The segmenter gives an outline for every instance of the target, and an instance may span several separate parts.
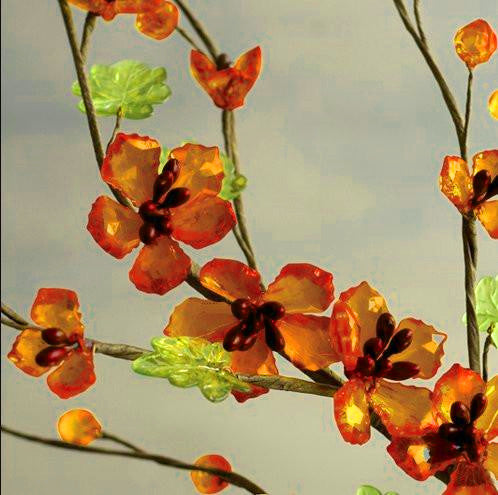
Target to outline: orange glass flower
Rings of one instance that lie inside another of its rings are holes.
[[[220,492],[228,486],[228,482],[216,475],[200,471],[191,471],[191,479],[198,492],[202,494],[214,494]],[[214,454],[211,454],[202,456],[195,461],[194,465],[231,472],[232,470],[230,463],[222,456]]]
[[[261,69],[262,58],[260,46],[250,50],[239,57],[232,67],[224,55],[220,56],[217,64],[211,60],[203,53],[192,49],[190,62],[192,75],[212,99],[217,107],[227,110],[233,110],[243,105],[245,97],[254,84],[258,77]]]
[[[342,293],[334,306],[330,322],[330,336],[333,347],[344,365],[345,373],[349,380],[334,394],[334,416],[340,432],[346,442],[361,445],[370,439],[370,406],[376,412],[386,425],[391,434],[395,434],[399,428],[416,430],[430,418],[420,415],[416,404],[429,393],[423,389],[392,382],[415,378],[429,379],[434,376],[440,366],[446,335],[421,321],[413,318],[405,318],[396,326],[395,320],[389,312],[384,297],[366,282],[362,283]]]
[[[82,446],[86,446],[102,435],[102,427],[100,423],[90,411],[83,409],[73,409],[64,413],[59,419],[57,424],[57,428],[60,438],[65,442]]]
[[[37,328],[27,328],[18,335],[7,357],[16,366],[24,372],[34,377],[38,377],[55,368],[47,377],[47,383],[50,390],[63,399],[70,398],[83,392],[96,381],[93,362],[93,350],[85,341],[83,336],[84,328],[81,322],[78,299],[76,293],[67,289],[43,288],[39,290],[31,310],[31,319],[44,330]]]
[[[488,102],[488,106],[489,112],[490,114],[493,118],[498,120],[498,90],[495,90],[490,96]]]
[[[471,69],[477,65],[488,61],[495,51],[497,46],[497,37],[490,25],[484,19],[478,19],[459,29],[455,35],[454,40],[455,49],[457,54],[464,63]]]
[[[467,164],[463,159],[457,156],[446,156],[439,176],[439,186],[444,195],[450,200],[463,215],[475,214],[493,239],[498,238],[498,200],[489,200],[498,194],[498,150],[485,150],[473,156],[472,174],[470,174]]]
[[[82,9],[101,16],[104,20],[109,21],[119,14],[137,14],[136,21],[136,26],[139,31],[148,36],[157,40],[161,40],[167,37],[174,31],[178,24],[179,13],[177,7],[171,2],[164,0],[69,0],[70,3]]]
[[[197,249],[203,248],[220,240],[231,230],[235,223],[235,216],[230,203],[218,197],[223,177],[223,166],[219,156],[218,148],[189,144],[173,149],[163,170],[159,174],[160,145],[156,140],[146,136],[119,133],[109,148],[101,170],[102,179],[126,197],[138,208],[138,212],[121,204],[106,196],[100,196],[94,203],[90,212],[87,228],[95,240],[106,252],[119,259],[127,255],[142,242],[146,245],[141,250],[129,274],[131,280],[139,290],[149,293],[164,294],[184,281],[189,273],[191,262],[176,240],[181,241]]]
[[[164,333],[169,336],[201,337],[213,342],[223,341],[225,349],[232,352],[231,369],[237,373],[269,375],[278,373],[272,351],[283,351],[296,366],[311,370],[318,370],[338,360],[331,346],[328,331],[328,318],[309,314],[322,312],[328,308],[333,299],[333,278],[331,274],[310,264],[300,263],[286,265],[266,291],[262,290],[260,274],[239,261],[225,259],[213,259],[200,270],[200,280],[202,285],[225,298],[228,302],[216,302],[190,297],[174,309]],[[250,393],[232,392],[239,402],[266,393],[269,389],[253,386]]]
[[[498,436],[498,376],[494,377],[486,384],[478,374],[456,364],[437,381],[432,394],[422,394],[417,406],[420,411],[419,415],[425,414],[432,419],[420,427],[418,432],[409,427],[406,431],[403,427],[394,435],[387,449],[397,464],[409,475],[417,480],[423,481],[437,472],[453,467],[450,481],[443,495],[494,495],[498,493],[490,476],[492,472],[498,478],[498,443],[492,441]]]

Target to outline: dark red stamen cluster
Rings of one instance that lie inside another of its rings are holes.
[[[471,461],[478,461],[485,449],[485,442],[482,436],[474,425],[475,421],[484,413],[487,405],[487,397],[482,393],[478,393],[473,398],[471,402],[470,409],[462,401],[457,401],[452,404],[450,411],[451,422],[441,424],[438,431],[438,435],[458,449],[460,453],[466,453]]]
[[[473,196],[471,201],[473,207],[475,207],[487,200],[498,194],[498,175],[492,181],[489,171],[483,169],[476,173],[473,177]]]
[[[58,365],[74,347],[75,341],[71,341],[61,329],[55,328],[48,328],[41,331],[41,337],[49,346],[40,351],[35,357],[35,362],[42,367],[50,367]]]
[[[366,341],[363,347],[363,356],[358,358],[356,368],[352,371],[346,370],[346,375],[349,379],[354,376],[361,377],[380,377],[387,378],[391,380],[402,381],[416,376],[420,370],[419,366],[412,362],[406,361],[393,362],[389,359],[392,355],[399,354],[409,347],[413,339],[413,332],[409,329],[404,329],[400,330],[393,336],[396,325],[394,318],[390,313],[384,313],[379,316],[376,325],[376,336]]]
[[[164,167],[162,172],[155,181],[153,191],[153,199],[145,201],[139,208],[139,213],[144,222],[139,231],[140,240],[145,244],[150,244],[154,243],[156,239],[163,235],[170,235],[172,231],[171,218],[171,209],[183,205],[190,197],[190,190],[184,187],[170,188],[178,177],[180,170],[180,165],[177,159],[170,159]]]
[[[245,351],[251,348],[255,343],[258,335],[260,331],[264,330],[266,343],[273,350],[278,352],[284,349],[285,342],[277,326],[276,321],[282,318],[285,314],[285,309],[283,305],[277,302],[272,301],[257,305],[253,303],[248,299],[238,299],[232,302],[231,307],[232,314],[241,322],[229,330],[225,336],[223,343],[224,348],[228,351]]]

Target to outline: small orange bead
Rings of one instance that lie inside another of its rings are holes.
[[[498,90],[495,90],[490,96],[488,102],[488,108],[491,116],[494,118],[498,120]]]
[[[471,69],[477,65],[488,61],[496,49],[497,45],[497,37],[490,25],[484,19],[478,19],[459,29],[456,34],[454,40],[455,49],[457,54],[466,64]]]
[[[90,411],[83,409],[72,409],[63,414],[58,421],[57,427],[59,435],[64,442],[83,446],[87,446],[93,441],[101,436],[102,427],[100,423]]]
[[[199,471],[192,471],[191,474],[192,481],[197,490],[202,494],[214,494],[219,492],[228,486],[228,482],[227,482],[218,476]],[[197,466],[209,467],[231,472],[232,470],[231,466],[227,460],[222,456],[214,454],[202,456],[196,460],[194,464]]]

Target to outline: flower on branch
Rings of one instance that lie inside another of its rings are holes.
[[[272,350],[282,352],[298,367],[310,370],[317,370],[337,361],[337,357],[331,346],[328,330],[329,318],[307,313],[321,313],[328,308],[334,297],[333,278],[331,274],[315,266],[305,263],[287,264],[265,292],[262,288],[260,274],[239,261],[224,259],[214,259],[203,266],[200,272],[200,281],[206,287],[227,299],[230,303],[210,301],[198,298],[189,298],[174,309],[164,333],[173,337],[182,336],[201,337],[212,342],[222,342],[226,350],[231,351],[231,368],[235,373],[271,375],[278,374]],[[233,391],[232,393],[239,402],[266,393],[268,389],[252,385],[252,391],[248,393]]]
[[[57,428],[60,438],[67,443],[83,446],[87,446],[96,439],[101,437],[102,433],[102,427],[100,423],[95,417],[92,412],[84,409],[71,409],[60,416],[57,424]]]
[[[476,65],[487,62],[496,50],[497,44],[497,37],[490,25],[484,19],[478,19],[459,29],[455,35],[454,40],[455,49],[457,54],[463,62],[465,62],[469,69],[473,69]]]
[[[47,383],[50,390],[63,399],[70,398],[83,392],[95,382],[92,348],[88,346],[83,337],[84,328],[81,322],[78,299],[76,293],[67,289],[43,288],[39,290],[31,310],[31,319],[42,329],[29,327],[21,332],[16,339],[11,350],[8,354],[8,359],[24,372],[34,377],[38,377],[55,368],[47,377]]]
[[[417,406],[418,402],[424,399],[425,389],[394,383],[412,378],[432,379],[440,366],[446,335],[421,321],[413,318],[405,318],[397,324],[389,312],[384,297],[366,282],[360,284],[342,293],[334,306],[330,322],[330,336],[333,347],[343,364],[348,381],[334,394],[334,416],[340,432],[346,442],[362,445],[370,439],[370,407],[379,415],[391,434],[395,434],[399,427],[416,429],[426,421]]]
[[[138,212],[122,205],[107,196],[100,196],[94,203],[90,212],[87,228],[95,240],[106,252],[119,259],[127,255],[142,242],[144,244],[129,274],[131,280],[140,291],[163,295],[184,281],[189,273],[191,261],[178,244],[177,240],[199,249],[218,242],[230,231],[236,222],[234,213],[229,202],[218,197],[223,178],[223,167],[219,157],[218,148],[192,144],[173,149],[161,173],[159,173],[161,148],[159,142],[147,136],[119,133],[109,148],[101,170],[102,177],[106,183],[118,190],[138,208]]]
[[[446,156],[440,173],[439,184],[441,191],[455,206],[463,215],[475,214],[493,239],[498,238],[498,200],[491,200],[498,192],[498,149],[482,151],[473,156],[472,174],[470,174],[467,163],[461,158],[457,156]]]
[[[117,14],[137,14],[136,21],[136,28],[145,35],[158,40],[166,39],[177,27],[179,14],[177,7],[171,2],[164,0],[69,0],[70,3],[82,9],[101,16],[105,21],[111,21]]]
[[[486,385],[479,374],[456,364],[438,380],[432,393],[428,390],[418,398],[417,408],[427,419],[425,426],[421,424],[418,431],[414,431],[410,424],[407,430],[402,426],[394,435],[387,449],[397,464],[409,475],[417,480],[423,481],[437,472],[452,468],[450,481],[443,495],[494,495],[498,494],[490,475],[498,476],[498,443],[493,442],[498,433],[498,376],[493,377]]]
[[[245,97],[254,84],[260,73],[262,60],[260,47],[258,46],[241,55],[232,66],[230,62],[225,54],[220,55],[215,63],[204,54],[196,50],[192,50],[190,60],[192,75],[212,99],[215,105],[225,110],[233,110],[243,105]]]
[[[218,493],[227,487],[229,483],[218,476],[206,472],[198,471],[191,471],[191,478],[194,485],[198,492],[202,494],[213,494]],[[231,465],[223,456],[215,454],[208,454],[197,459],[194,464],[198,466],[223,470],[228,472],[232,471]]]

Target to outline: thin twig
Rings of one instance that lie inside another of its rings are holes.
[[[463,135],[461,153],[461,157],[467,162],[467,147],[468,131],[470,119],[470,115],[472,98],[472,92],[473,72],[471,68],[468,68],[468,75],[466,96],[465,115],[464,120]]]
[[[174,29],[194,48],[194,49],[198,51],[203,53],[203,51],[196,43],[190,35],[182,28],[178,26]]]
[[[12,309],[10,307],[3,303],[1,303],[1,313],[5,315],[12,320],[17,323],[21,325],[27,325],[28,323],[25,319]]]
[[[413,8],[418,32],[420,39],[425,46],[427,46],[427,40],[423,28],[421,20],[420,11],[420,4],[419,0],[414,0],[413,3]]]
[[[121,108],[118,108],[118,110],[116,114],[116,119],[112,134],[110,138],[106,147],[106,150],[108,150],[110,146],[115,139],[118,132],[120,128],[122,117],[122,112]]]
[[[128,441],[111,433],[104,431],[102,431],[99,439],[112,441],[113,442],[125,447],[135,452],[145,452],[144,450],[140,448]]]
[[[0,320],[1,324],[4,325],[8,326],[17,330],[23,330],[27,328],[27,325],[22,325],[18,323],[13,321],[6,318],[1,317]]]
[[[79,50],[80,50],[81,58],[84,65],[86,64],[90,41],[91,35],[95,27],[98,16],[92,12],[88,12],[85,19],[83,30],[82,37]]]
[[[483,379],[486,383],[488,380],[488,357],[489,349],[490,349],[493,342],[491,335],[491,329],[490,329],[487,337],[484,344],[482,356]]]
[[[200,471],[219,476],[230,484],[240,487],[253,494],[264,494],[266,491],[245,477],[235,472],[228,472],[223,470],[198,466],[180,461],[176,459],[160,455],[147,453],[140,450],[124,451],[91,446],[83,446],[75,445],[61,441],[30,434],[15,430],[2,424],[1,429],[2,433],[6,433],[15,437],[45,445],[63,449],[81,452],[99,454],[111,456],[124,457],[151,461],[161,465],[189,471]]]

